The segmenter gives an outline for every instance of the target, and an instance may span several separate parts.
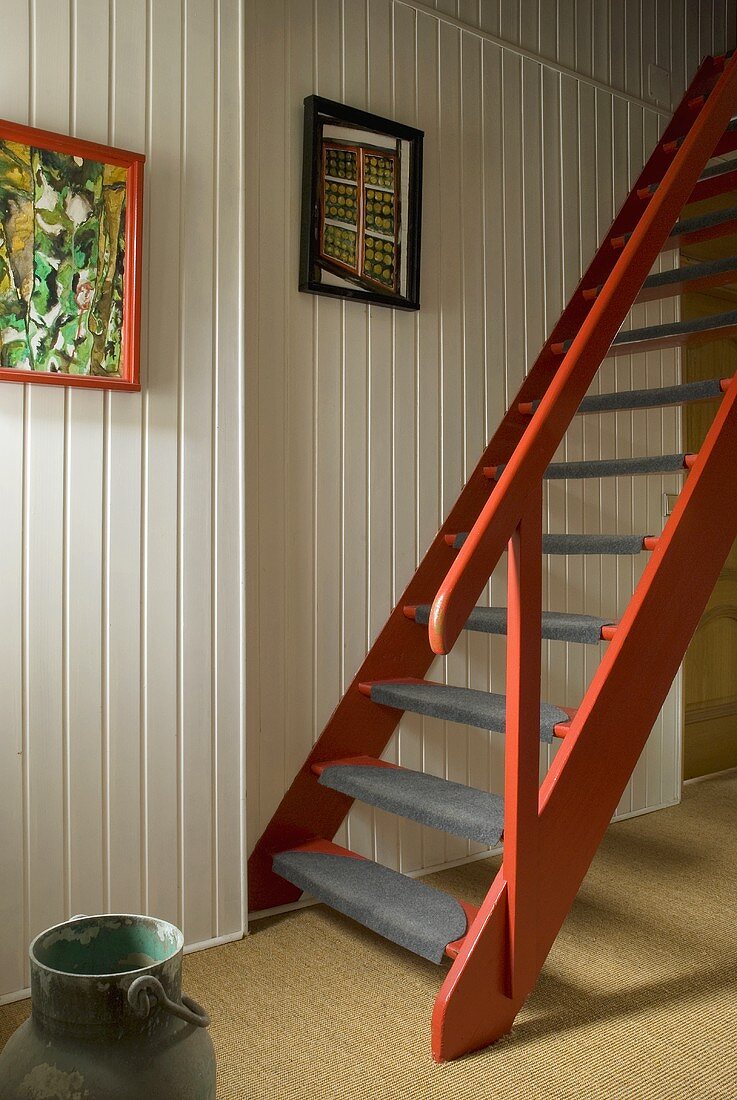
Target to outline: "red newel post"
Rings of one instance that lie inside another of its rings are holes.
[[[509,930],[510,997],[521,1000],[532,990],[538,970],[536,945],[539,819],[538,815],[541,673],[542,505],[542,485],[538,485],[530,494],[524,515],[509,543],[508,564],[505,785],[504,877],[507,883]]]

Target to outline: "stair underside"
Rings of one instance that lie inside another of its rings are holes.
[[[506,723],[506,697],[495,693],[423,681],[386,680],[373,682],[370,686],[370,697],[372,701],[384,705],[449,721],[468,724],[479,728],[496,732],[504,732]],[[542,703],[540,710],[540,739],[548,744],[553,740],[556,726],[569,722],[570,716],[567,712],[551,704]]]
[[[436,889],[326,842],[318,842],[317,846],[307,845],[277,854],[272,861],[274,871],[303,891],[390,940],[435,963],[441,963],[447,946],[465,935],[468,925],[467,914],[460,902]]]
[[[580,534],[545,534],[542,541],[543,553],[547,555],[601,555],[632,555],[640,553],[645,548],[645,540],[653,537],[648,535]],[[455,535],[452,544],[455,549],[461,549],[469,533],[465,532]]]
[[[319,783],[374,806],[446,832],[493,847],[499,843],[504,826],[503,799],[499,796],[429,774],[392,766],[364,756],[360,763],[338,762],[321,766]]]
[[[588,615],[548,611],[543,611],[542,616],[542,638],[546,639],[585,644],[595,644],[601,641],[601,628],[614,625],[615,620]],[[465,624],[465,629],[497,635],[507,634],[507,609],[503,607],[477,607],[472,612]],[[426,604],[415,607],[415,621],[422,625],[428,625],[431,605]]]

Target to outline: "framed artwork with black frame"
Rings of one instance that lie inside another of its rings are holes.
[[[419,281],[423,131],[317,96],[305,98],[301,245],[299,290],[410,310],[419,309]]]

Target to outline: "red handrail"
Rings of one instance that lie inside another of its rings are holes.
[[[491,494],[436,594],[429,620],[429,641],[434,653],[445,654],[451,649],[523,515],[529,495],[534,492],[628,311],[732,115],[737,99],[737,53],[733,54],[639,220],[558,369]]]

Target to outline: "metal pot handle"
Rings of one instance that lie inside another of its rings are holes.
[[[128,989],[128,1002],[136,1014],[145,1017],[151,1012],[154,1003],[158,1003],[166,1011],[189,1024],[200,1027],[209,1027],[211,1022],[210,1015],[195,1001],[182,993],[180,1005],[167,996],[159,978],[144,975],[134,980]]]

